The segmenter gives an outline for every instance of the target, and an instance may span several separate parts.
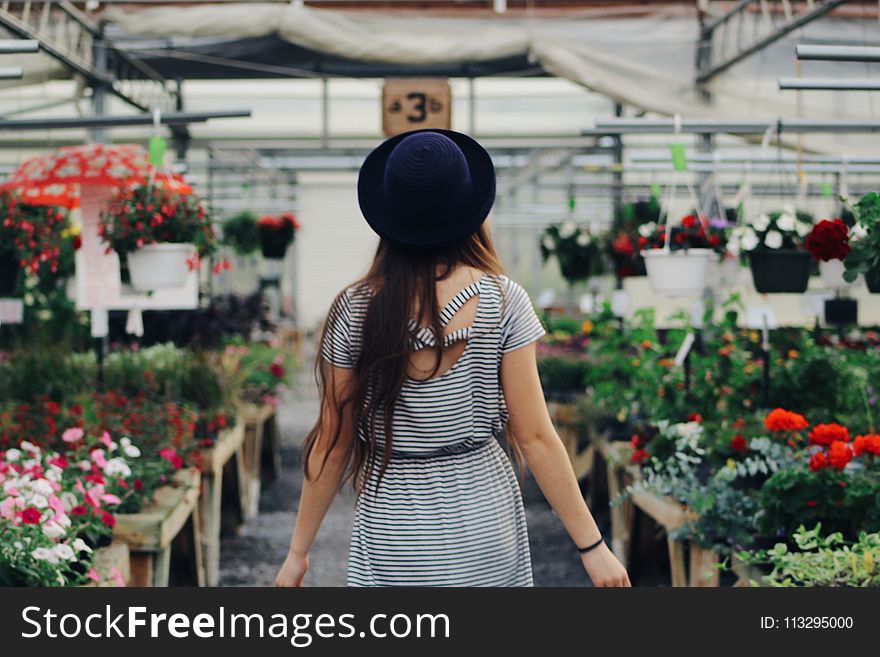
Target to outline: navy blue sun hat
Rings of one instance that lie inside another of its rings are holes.
[[[421,250],[436,249],[450,244],[478,230],[494,204],[496,185],[495,170],[489,153],[473,138],[451,130],[423,129],[400,134],[386,140],[368,155],[360,170],[358,184],[359,205],[368,224],[379,235],[400,247]]]

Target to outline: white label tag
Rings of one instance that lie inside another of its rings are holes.
[[[0,299],[0,324],[19,324],[23,322],[23,311],[24,305],[22,299],[12,298]]]
[[[556,294],[555,290],[551,288],[546,288],[539,293],[535,304],[538,308],[545,309],[551,307],[554,302]]]
[[[590,294],[585,294],[580,296],[579,303],[579,308],[582,313],[588,314],[593,312],[593,296]]]
[[[770,329],[774,329],[778,327],[774,311],[772,307],[768,306],[748,306],[746,309],[746,322],[747,328],[758,330],[766,328]]]
[[[686,334],[686,335],[675,357],[675,364],[678,368],[682,366],[695,341],[695,335],[692,331]]]

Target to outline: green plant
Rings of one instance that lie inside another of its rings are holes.
[[[772,570],[762,578],[763,584],[778,587],[815,586],[831,587],[852,586],[880,586],[880,533],[860,531],[856,542],[847,542],[841,533],[835,532],[823,537],[821,533],[822,523],[818,523],[809,531],[801,524],[793,535],[794,545],[791,549],[787,543],[778,543],[772,549],[753,552],[740,552],[737,556],[746,563],[766,566]]]
[[[854,206],[855,224],[852,231],[854,238],[850,243],[851,249],[849,254],[844,261],[845,267],[844,279],[849,282],[855,281],[858,275],[862,274],[876,278],[880,269],[880,194],[871,192],[860,199]]]
[[[567,221],[561,224],[548,226],[541,237],[540,246],[543,262],[553,257],[557,259],[562,276],[571,284],[602,273],[601,249],[599,241],[594,239],[588,227],[578,225],[571,221]]]
[[[260,238],[257,226],[257,218],[253,213],[246,211],[225,219],[222,225],[223,239],[224,244],[233,248],[238,255],[249,255],[255,253],[260,247]]]

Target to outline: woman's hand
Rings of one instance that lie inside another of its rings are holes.
[[[307,554],[300,555],[290,551],[276,577],[275,582],[275,587],[301,587],[305,575],[308,569],[309,561]]]
[[[595,587],[627,587],[631,586],[626,570],[604,542],[598,547],[580,556],[582,562]]]

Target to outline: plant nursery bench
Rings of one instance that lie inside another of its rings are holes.
[[[253,404],[242,404],[239,408],[239,416],[244,425],[244,440],[242,448],[243,473],[244,515],[245,521],[254,517],[259,513],[259,503],[263,478],[263,465],[264,442],[273,440],[277,443],[276,413],[274,405],[265,404],[260,406]],[[277,449],[277,445],[269,449]]]
[[[204,580],[205,586],[216,586],[219,582],[220,541],[221,527],[236,528],[243,522],[245,516],[244,507],[245,498],[242,448],[245,440],[245,424],[240,418],[234,426],[221,432],[213,446],[197,451],[195,460],[201,474],[201,493],[198,500],[198,513],[201,529],[201,549],[203,557]]]
[[[114,530],[114,541],[126,543],[130,552],[130,586],[168,587],[171,568],[172,542],[182,534],[183,544],[190,548],[184,556],[188,566],[190,580],[202,586],[199,523],[198,514],[194,513],[199,497],[200,474],[195,468],[178,471],[173,483],[157,489],[152,502],[144,505],[139,513],[117,515]]]

